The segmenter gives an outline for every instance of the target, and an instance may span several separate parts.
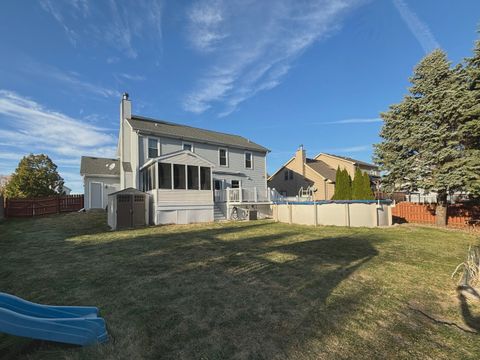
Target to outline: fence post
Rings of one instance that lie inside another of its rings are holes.
[[[318,211],[317,207],[318,205],[315,201],[314,204],[314,225],[317,226],[318,224],[318,218],[317,213],[318,215]]]

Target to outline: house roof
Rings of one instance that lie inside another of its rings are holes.
[[[215,144],[218,145],[228,146],[251,150],[262,152],[269,152],[270,150],[241,136],[229,134],[208,130],[198,128],[149,118],[136,115],[132,115],[131,119],[127,120],[134,130],[154,134],[163,135],[169,137]]]
[[[328,180],[335,182],[336,178],[336,171],[337,170],[333,169],[324,162],[320,160],[311,159],[307,158],[306,163],[309,167],[315,171],[323,177]]]
[[[83,156],[81,158],[80,175],[99,175],[120,176],[119,159],[104,158]]]
[[[377,165],[366,162],[348,157],[336,155],[325,153],[320,153],[314,158],[318,158],[318,156],[323,155],[321,154],[333,157],[338,158],[351,162],[355,164],[361,165],[373,168],[378,168],[378,166]]]

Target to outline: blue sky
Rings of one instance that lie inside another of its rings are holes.
[[[230,0],[170,1],[46,0],[26,2],[9,0],[1,2],[0,29],[2,35],[0,63],[0,174],[8,174],[14,170],[20,158],[29,152],[46,153],[56,162],[67,185],[77,192],[83,192],[79,169],[80,155],[114,156],[118,126],[120,93],[129,92],[133,105],[133,113],[220,131],[240,134],[271,149],[268,160],[270,174],[289,159],[300,144],[304,145],[309,156],[325,151],[369,161],[381,126],[379,114],[404,96],[414,66],[425,54],[437,47],[443,48],[454,63],[471,54],[480,19],[480,2],[476,0],[449,1],[427,0],[332,0],[302,1],[290,0],[240,1]]]

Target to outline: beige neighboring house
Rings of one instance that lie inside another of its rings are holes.
[[[368,173],[373,180],[379,178],[380,174],[378,167],[372,164],[351,158],[324,153],[319,154],[313,158],[307,158],[305,149],[301,145],[293,157],[288,161],[268,179],[268,186],[285,196],[294,196],[301,195],[302,190],[313,189],[313,200],[329,200],[333,197],[335,190],[335,181],[337,168],[346,169],[353,179],[356,167]]]

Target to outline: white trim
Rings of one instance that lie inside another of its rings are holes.
[[[92,194],[91,187],[92,183],[102,184],[101,185],[101,207],[103,210],[104,206],[103,202],[104,190],[104,184],[103,182],[93,181],[89,181],[89,209],[92,209],[92,200],[91,202]]]
[[[249,151],[245,151],[244,154],[244,165],[245,169],[251,170],[255,169],[254,168],[253,153]],[[251,167],[247,167],[246,164],[246,155],[249,154],[250,154],[251,158],[250,156]]]
[[[194,152],[194,144],[190,142],[182,141],[182,150],[187,150],[183,147],[186,145],[190,145],[191,146],[191,150],[189,151]]]
[[[229,153],[228,148],[224,147],[219,147],[218,150],[218,162],[220,167],[229,167]],[[227,165],[222,165],[220,159],[221,159],[220,155],[220,151],[223,150],[225,150],[226,164]]]
[[[175,160],[173,160],[169,161],[168,159],[182,154],[186,154],[194,157],[201,160],[207,164],[206,166],[215,167],[215,164],[214,164],[208,160],[202,157],[197,154],[187,150],[181,150],[166,154],[156,158],[150,159],[143,165],[141,166],[139,170],[141,170],[148,166],[152,163],[157,161],[164,162],[175,162]]]

